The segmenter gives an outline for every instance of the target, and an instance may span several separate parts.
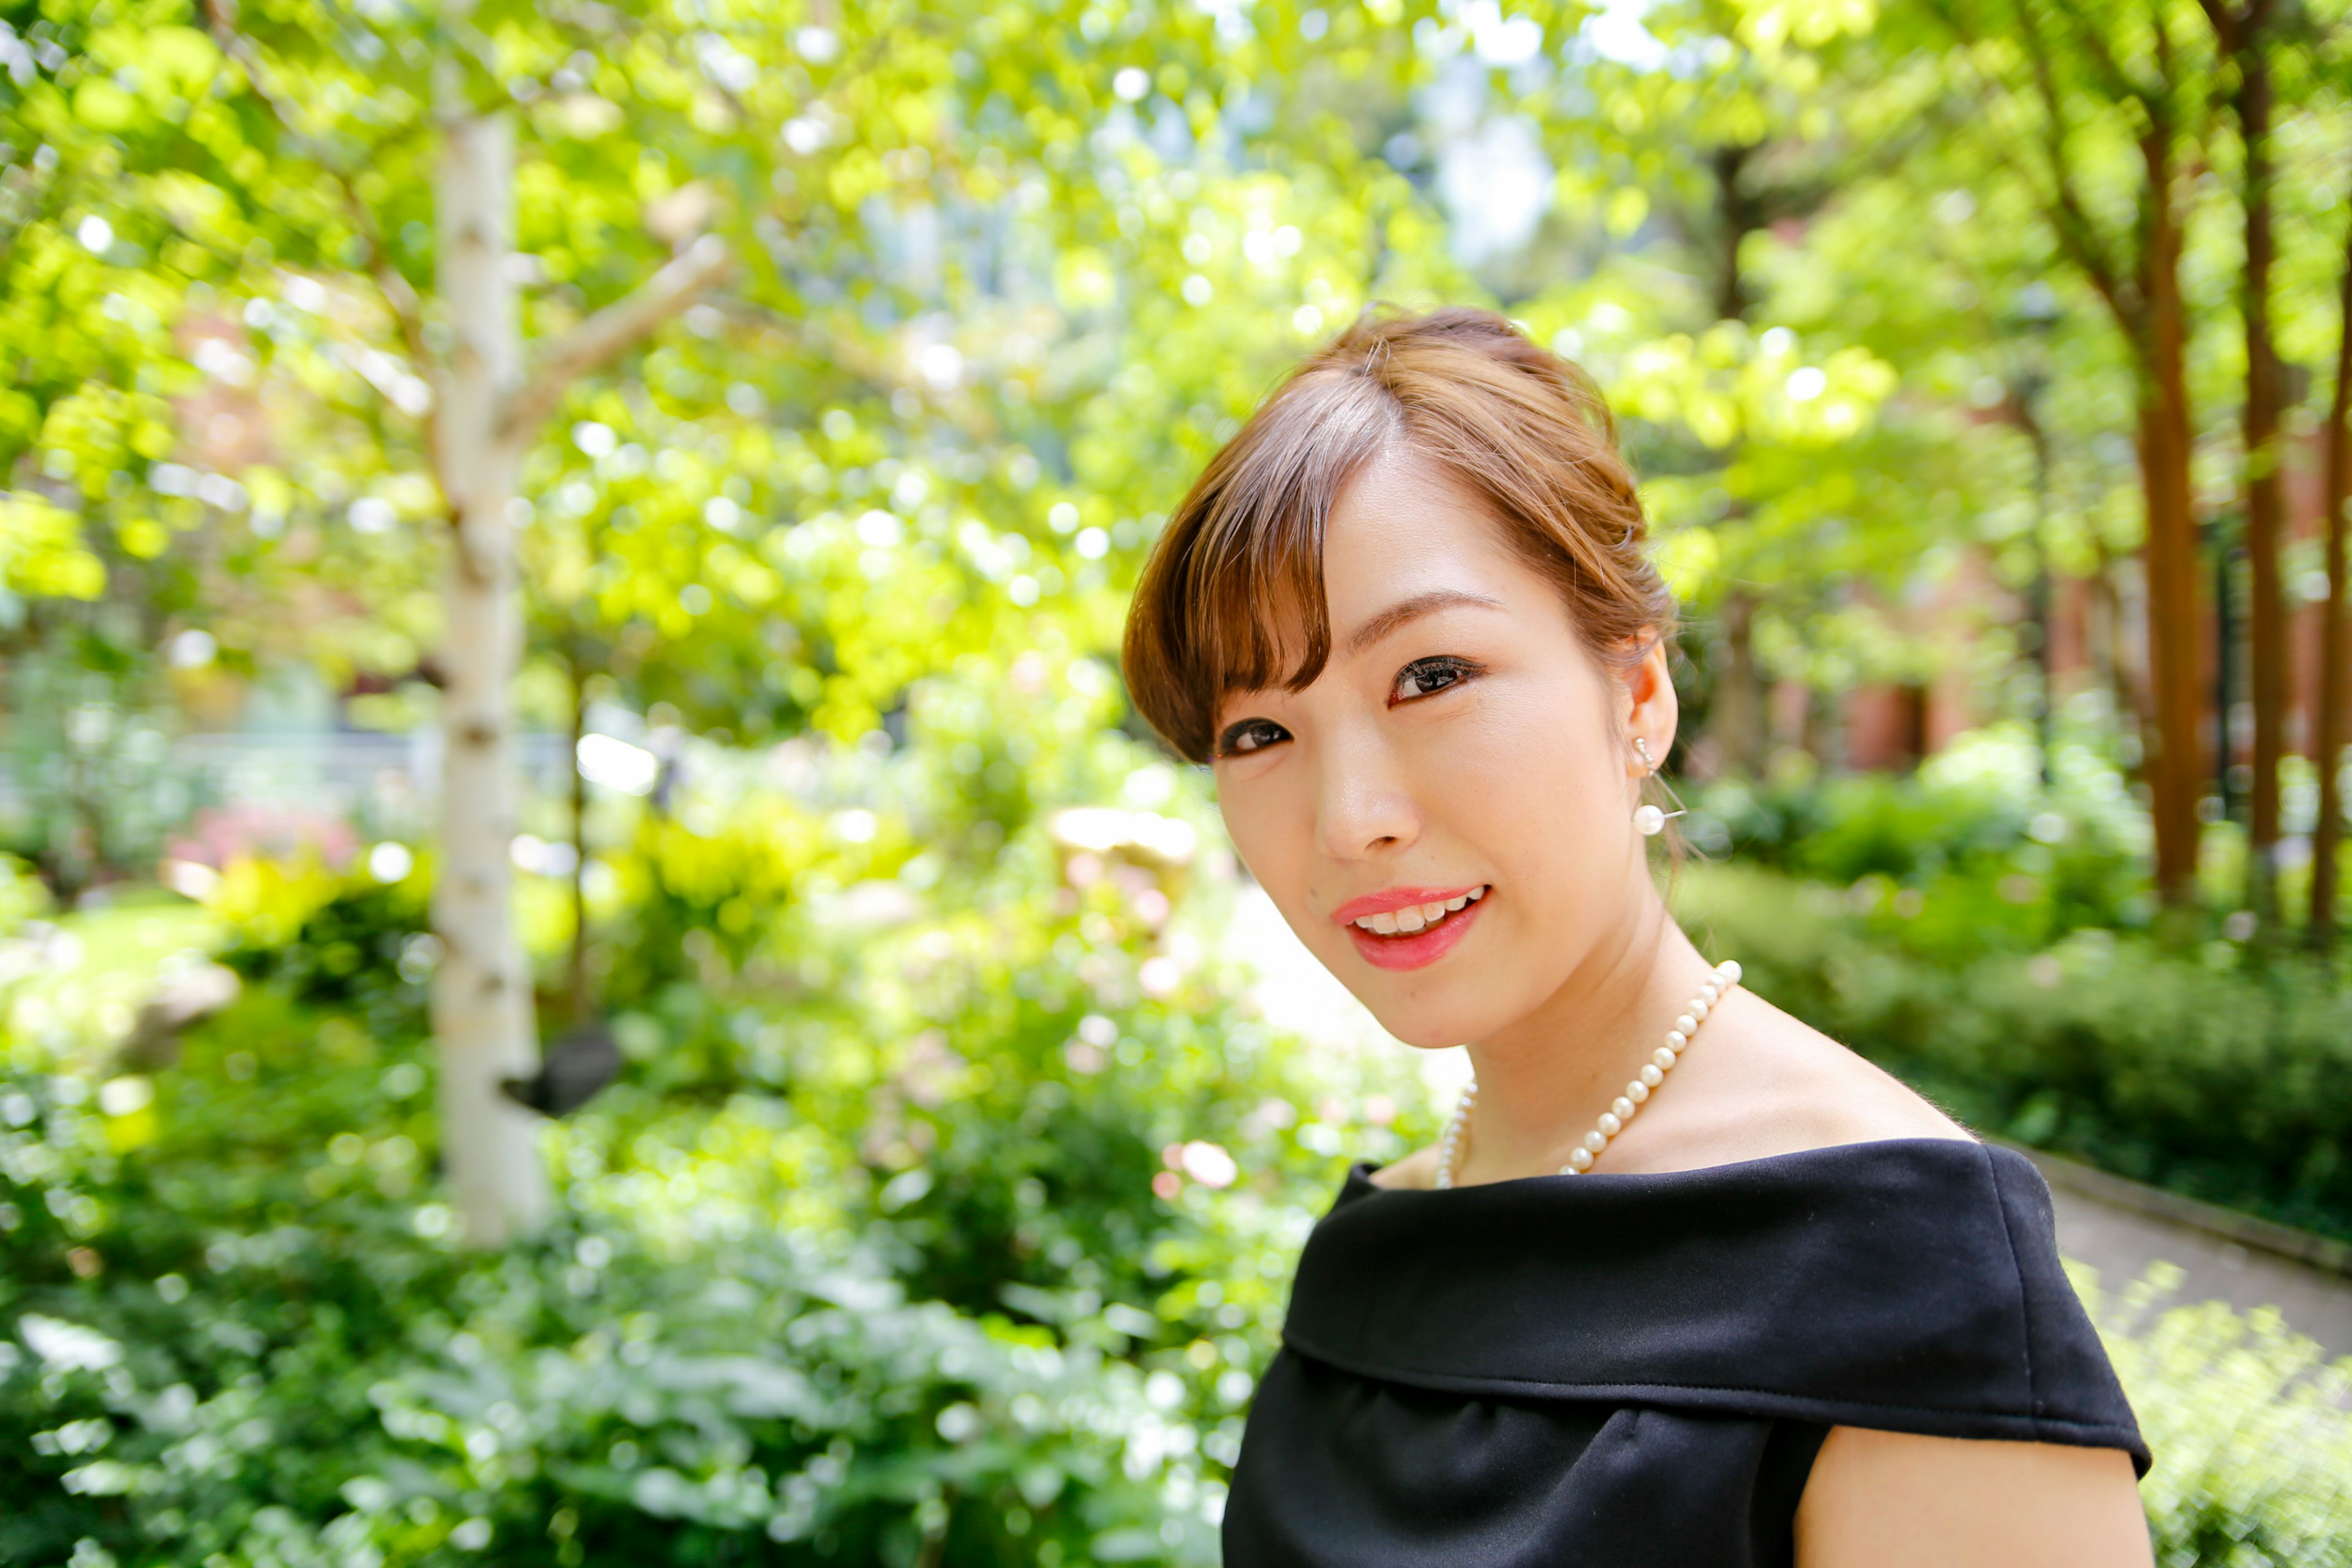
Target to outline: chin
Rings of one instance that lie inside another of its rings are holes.
[[[1467,939],[1423,967],[1400,970],[1370,961],[1345,934],[1334,941],[1321,932],[1307,945],[1316,957],[1368,1010],[1385,1031],[1402,1043],[1422,1049],[1446,1049],[1489,1037],[1533,1010],[1541,1002],[1544,989],[1522,954],[1516,964],[1507,926],[1467,932]]]
[[[1441,1050],[1486,1038],[1502,1029],[1526,1010],[1496,1005],[1494,988],[1462,982],[1433,989],[1432,994],[1409,998],[1398,996],[1385,987],[1349,987],[1385,1031],[1402,1043],[1420,1049]]]

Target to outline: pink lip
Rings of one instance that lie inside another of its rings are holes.
[[[1336,923],[1348,924],[1359,919],[1423,904],[1447,901],[1457,897],[1465,897],[1486,884],[1473,884],[1456,888],[1396,887],[1358,898],[1339,907],[1331,917]]]
[[[1391,971],[1412,971],[1433,963],[1467,934],[1471,925],[1495,896],[1491,889],[1485,897],[1451,914],[1437,924],[1420,932],[1380,935],[1350,923],[1346,930],[1361,957],[1374,967]],[[1364,910],[1365,914],[1381,912],[1416,900],[1401,898],[1396,903]],[[1461,895],[1432,892],[1419,902]],[[1386,899],[1389,894],[1372,895],[1372,899]]]

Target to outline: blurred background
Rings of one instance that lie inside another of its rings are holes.
[[[1289,364],[1372,303],[1491,303],[1601,381],[1643,478],[1660,561],[1684,602],[1681,914],[1758,989],[2048,1163],[2069,1245],[2159,1458],[2145,1490],[2164,1563],[2352,1563],[2352,1421],[2336,1355],[2352,1350],[2352,994],[2341,967],[2352,16],[2333,0],[2093,6],[2042,0],[879,0],[6,1],[0,9],[0,1558],[113,1564],[1213,1563],[1224,1482],[1301,1239],[1350,1158],[1390,1159],[1432,1136],[1462,1065],[1391,1043],[1297,948],[1223,843],[1206,776],[1163,752],[1124,700],[1115,645],[1138,563],[1192,476]]]

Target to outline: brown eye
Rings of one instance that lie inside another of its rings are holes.
[[[1432,695],[1458,684],[1476,672],[1476,667],[1467,660],[1449,656],[1437,656],[1412,661],[1399,672],[1390,698],[1393,703]]]
[[[1249,754],[1290,738],[1286,731],[1271,721],[1258,718],[1242,720],[1228,727],[1220,737],[1216,748],[1216,755],[1227,757]]]

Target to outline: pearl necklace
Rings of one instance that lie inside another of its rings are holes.
[[[1559,1173],[1567,1176],[1587,1172],[1644,1101],[1658,1088],[1725,992],[1738,984],[1743,970],[1735,960],[1719,963],[1667,1032],[1664,1041],[1570,1156]],[[1478,1089],[1475,1080],[1465,1087],[1441,1141],[1435,1186],[1442,1191],[1453,1188],[1462,1143]]]

